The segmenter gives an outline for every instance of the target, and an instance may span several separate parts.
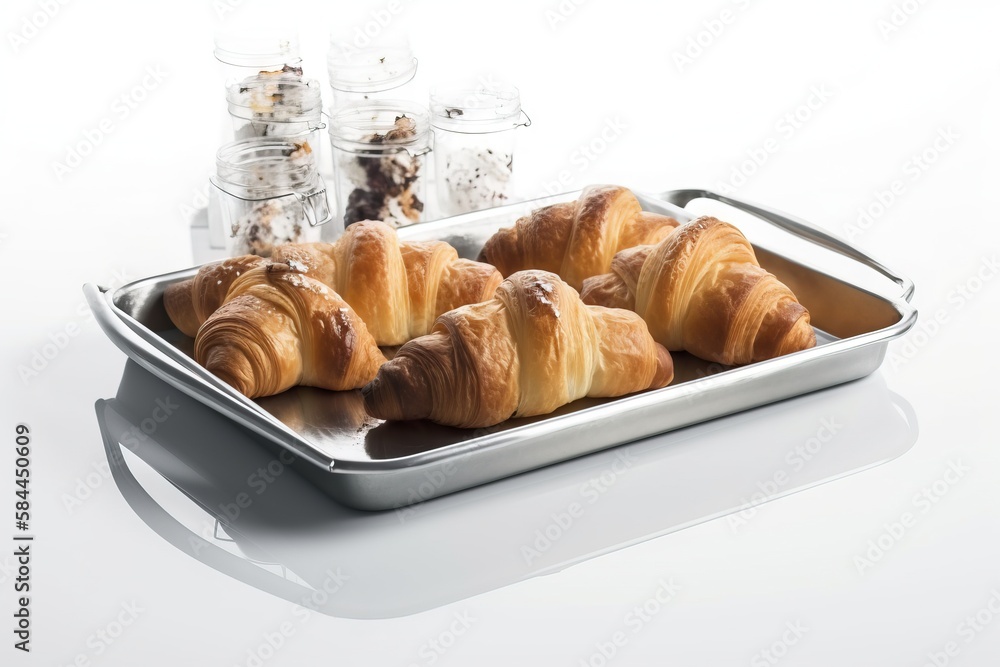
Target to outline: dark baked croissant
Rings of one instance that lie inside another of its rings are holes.
[[[629,311],[584,305],[575,291],[553,273],[535,270],[515,273],[504,281],[491,301],[458,308],[439,317],[430,334],[404,344],[392,360],[383,365],[375,379],[363,389],[366,409],[374,417],[390,420],[429,419],[438,423],[462,427],[486,427],[510,418],[543,414],[584,396],[611,397],[667,385],[673,378],[673,364],[668,352],[654,342],[641,318]]]
[[[582,296],[585,303],[633,310],[645,320],[653,337],[671,351],[684,350],[704,359],[728,365],[743,364],[767,359],[814,346],[816,341],[808,312],[784,284],[759,266],[751,245],[736,227],[712,217],[702,217],[685,225],[657,245],[636,247],[619,253],[612,262],[612,272],[585,280]]]
[[[500,230],[484,243],[479,259],[497,267],[504,276],[526,269],[540,269],[556,273],[573,288],[579,290],[585,278],[609,272],[612,258],[620,250],[638,245],[656,243],[670,234],[679,224],[674,218],[642,211],[637,198],[627,188],[607,185],[593,185],[585,188],[577,200],[543,207],[516,221],[513,227]]]

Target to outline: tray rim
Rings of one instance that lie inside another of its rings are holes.
[[[619,397],[604,403],[497,432],[488,432],[471,439],[400,457],[364,461],[335,458],[320,451],[315,445],[245,397],[231,389],[225,391],[156,350],[157,345],[174,346],[121,309],[116,302],[118,298],[132,291],[186,279],[194,275],[202,265],[138,279],[111,291],[89,285],[84,287],[99,291],[101,304],[118,323],[124,325],[149,349],[141,350],[184,377],[186,387],[192,382],[210,390],[214,399],[230,402],[223,414],[235,418],[226,412],[238,409],[251,410],[257,417],[277,427],[283,437],[279,438],[273,433],[262,433],[317,466],[339,474],[388,474],[440,464],[452,458],[463,458],[475,452],[508,446],[510,442],[532,437],[533,430],[539,435],[563,430],[652,407],[659,403],[689,395],[707,394],[716,386],[753,381],[829,355],[886,342],[905,333],[917,320],[917,311],[907,300],[913,288],[896,297],[890,297],[832,276],[858,290],[891,306],[900,318],[892,325],[772,359],[725,370],[713,375],[658,389]],[[398,230],[404,240],[409,229],[422,234],[451,229],[457,224],[500,215],[506,210],[545,205],[544,202],[566,200],[580,194],[576,190],[427,222]],[[671,206],[677,206],[659,196],[642,194],[643,198]],[[194,397],[217,409],[222,408],[203,395]],[[105,328],[105,333],[121,348],[116,334]],[[801,263],[788,254],[770,251],[793,262]],[[136,361],[149,360],[136,358],[131,351],[122,349]],[[240,419],[242,425],[260,430]],[[141,353],[131,345],[127,346],[136,354]],[[88,298],[96,312],[94,300]],[[241,400],[229,394],[237,394]]]

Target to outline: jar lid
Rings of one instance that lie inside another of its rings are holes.
[[[321,85],[314,80],[302,80],[301,69],[286,67],[282,70],[271,72],[264,72],[228,86],[226,95],[230,113],[239,118],[253,120],[263,117],[276,122],[295,122],[305,119],[318,120],[322,112]]]
[[[215,37],[215,56],[220,62],[234,66],[266,69],[279,68],[283,65],[295,65],[301,62],[298,37],[294,31],[281,30],[269,31],[233,31],[218,32]]]
[[[329,132],[333,145],[346,150],[357,151],[390,152],[395,148],[404,149],[410,152],[427,152],[430,136],[427,109],[418,104],[402,100],[380,100],[347,105],[331,112]]]
[[[471,133],[485,133],[512,129],[520,125],[521,108],[519,90],[513,86],[490,84],[492,85],[434,87],[430,94],[430,122],[436,128],[458,132]]]
[[[327,60],[330,85],[334,90],[353,93],[372,93],[390,90],[401,86],[412,80],[416,73],[418,63],[409,45],[405,43],[383,46],[370,46],[363,48],[358,48],[349,43],[339,42],[331,42]]]

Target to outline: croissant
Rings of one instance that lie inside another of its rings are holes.
[[[526,269],[540,269],[556,273],[573,288],[579,290],[585,277],[608,273],[613,255],[623,249],[644,244],[655,244],[669,235],[680,224],[670,217],[642,211],[638,201],[629,189],[608,185],[595,185],[585,188],[577,200],[543,207],[516,221],[514,227],[502,229],[487,240],[478,258],[497,267],[504,276]]]
[[[230,286],[243,272],[267,262],[280,262],[323,283],[338,293],[358,313],[379,345],[393,346],[427,333],[437,316],[459,306],[489,299],[502,280],[500,273],[491,265],[460,258],[453,247],[442,241],[418,242],[400,242],[394,229],[382,222],[366,221],[350,225],[337,243],[286,244],[275,247],[269,260],[254,256],[239,257],[203,267],[194,278],[168,287],[164,294],[164,305],[172,321],[185,335],[194,336],[205,319],[221,305]]]
[[[784,284],[759,266],[751,245],[736,227],[712,217],[701,217],[685,225],[655,246],[641,246],[621,252],[613,260],[611,273],[586,279],[582,295],[584,303],[633,310],[645,320],[654,339],[672,351],[685,350],[701,358],[727,365],[739,365],[767,359],[814,346],[816,341],[808,312]]]
[[[584,305],[576,291],[551,272],[532,270],[513,274],[504,281],[491,301],[461,307],[438,318],[430,334],[406,343],[362,391],[369,415],[386,420],[428,419],[441,424],[463,427],[489,427],[510,418],[544,414],[584,396],[611,397],[665,386],[674,378],[671,355],[653,340],[641,318],[629,311]]]
[[[175,326],[187,336],[194,337],[202,323],[223,304],[230,287],[239,276],[253,268],[264,264],[267,260],[257,255],[246,255],[203,266],[193,278],[169,286],[164,290],[163,301],[168,315]]]
[[[329,287],[282,264],[265,263],[242,274],[231,284],[226,301],[204,322],[195,339],[195,359],[208,370],[250,398],[273,395],[297,385],[305,385],[335,390],[359,388],[372,379],[385,359],[361,318]]]

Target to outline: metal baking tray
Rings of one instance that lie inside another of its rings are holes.
[[[99,324],[113,342],[140,365],[183,392],[263,436],[293,455],[295,467],[338,501],[361,510],[394,509],[590,453],[870,375],[882,363],[889,341],[905,333],[916,322],[917,312],[909,303],[914,284],[855,248],[803,221],[771,209],[704,190],[677,190],[655,195],[638,195],[644,209],[670,215],[684,222],[696,216],[690,205],[711,199],[777,233],[764,245],[745,224],[734,219],[754,245],[760,264],[788,285],[810,311],[817,336],[817,347],[742,367],[725,367],[682,353],[675,354],[675,381],[665,388],[613,399],[582,399],[545,416],[512,420],[488,429],[463,430],[422,422],[382,422],[366,416],[359,391],[333,392],[300,386],[276,396],[251,401],[205,370],[190,357],[194,342],[172,327],[161,301],[166,286],[193,276],[199,267],[139,280],[113,291],[88,283],[83,289]],[[403,240],[442,239],[454,245],[462,256],[474,258],[488,237],[534,208],[578,197],[577,191],[430,222],[399,230]],[[821,267],[816,250],[839,259]],[[873,275],[892,293],[873,287]]]

